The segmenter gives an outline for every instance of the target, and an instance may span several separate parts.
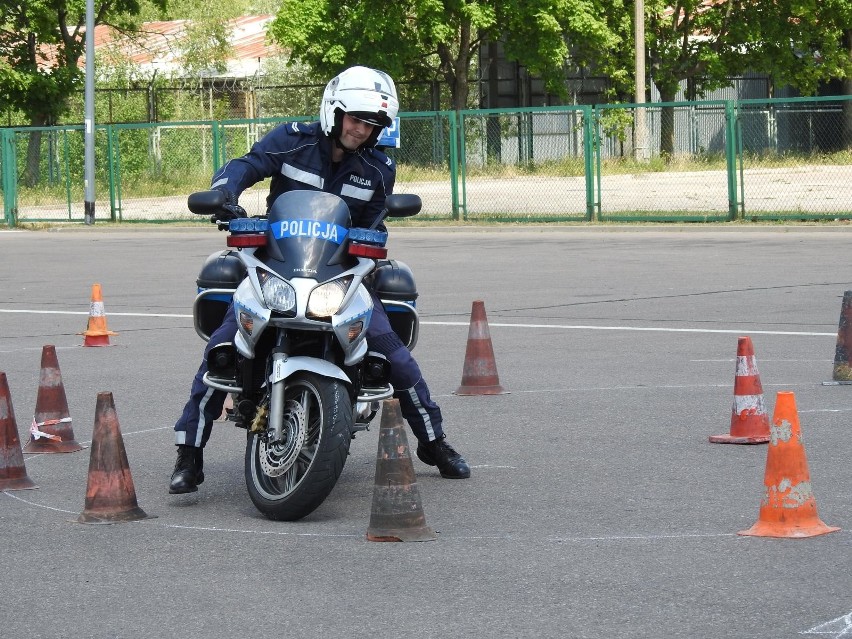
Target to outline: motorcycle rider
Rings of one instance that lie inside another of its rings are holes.
[[[394,162],[375,147],[382,128],[393,123],[398,111],[398,101],[394,81],[384,72],[361,66],[353,66],[334,77],[325,87],[320,107],[320,120],[311,124],[289,123],[278,126],[257,142],[245,156],[228,161],[212,178],[211,189],[221,190],[226,197],[227,218],[246,217],[246,212],[238,203],[239,196],[247,188],[268,177],[271,181],[267,202],[268,207],[285,191],[300,189],[325,191],[341,197],[349,207],[353,226],[369,227],[384,208],[385,197],[393,191],[396,170]],[[470,477],[470,467],[446,440],[440,407],[431,399],[428,387],[414,358],[391,327],[385,309],[372,291],[374,309],[367,333],[368,348],[384,355],[391,364],[391,380],[403,415],[418,441],[417,456],[425,463],[437,467],[442,477],[460,479]],[[203,449],[210,436],[213,423],[222,412],[226,393],[206,386],[202,380],[207,368],[207,355],[214,345],[233,341],[237,330],[233,311],[230,307],[222,324],[210,337],[199,369],[193,381],[189,400],[174,427],[178,452],[169,490],[173,494],[194,492],[203,481]]]

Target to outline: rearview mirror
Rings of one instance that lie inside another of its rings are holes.
[[[385,205],[388,211],[388,217],[397,217],[395,218],[409,217],[417,214],[421,211],[422,203],[420,196],[413,194],[390,194],[385,201]]]
[[[188,198],[188,208],[192,213],[200,215],[210,215],[221,211],[222,206],[226,203],[226,196],[222,191],[216,190],[209,190],[190,194]]]

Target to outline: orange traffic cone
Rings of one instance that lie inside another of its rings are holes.
[[[83,346],[89,347],[106,346],[110,346],[109,336],[118,334],[107,329],[107,324],[102,297],[100,284],[95,283],[92,288],[90,313],[86,331],[81,334],[85,337]]]
[[[500,384],[486,315],[483,301],[478,300],[473,302],[461,385],[453,394],[460,395],[493,395],[509,393]]]
[[[852,366],[850,366],[849,355],[852,350],[852,291],[845,291],[842,303],[837,336],[833,372],[833,381],[841,383],[852,383]]]
[[[380,428],[373,499],[370,523],[366,535],[368,540],[382,542],[387,541],[402,542],[431,541],[437,538],[436,533],[426,523],[409,447],[398,399],[384,400]]]
[[[76,520],[80,523],[115,523],[143,519],[149,516],[138,506],[135,490],[117,417],[112,394],[108,392],[100,392],[97,397],[95,421],[88,476],[87,490],[84,510]]]
[[[764,400],[763,392],[751,339],[747,337],[739,337],[738,342],[734,390],[734,399],[729,434],[709,436],[709,441],[713,443],[754,444],[769,442],[769,422]]]
[[[26,470],[9,389],[5,372],[0,372],[0,491],[10,490],[31,489],[37,488],[36,484],[28,477]]]
[[[54,345],[45,345],[42,351],[40,381],[37,396],[35,413],[30,429],[30,439],[24,449],[25,453],[66,453],[78,451],[85,448],[75,440],[64,387]]]
[[[802,441],[794,394],[790,392],[778,392],[770,433],[771,437],[768,449],[764,483],[765,493],[760,508],[758,521],[748,530],[740,531],[738,535],[792,538],[800,538],[826,534],[840,529],[828,526],[818,518],[804,447]]]

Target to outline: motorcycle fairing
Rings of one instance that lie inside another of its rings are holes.
[[[275,359],[269,380],[273,384],[289,377],[294,373],[301,370],[310,371],[326,377],[331,377],[339,379],[347,383],[351,383],[350,379],[340,368],[329,362],[313,357],[293,356],[284,358]]]
[[[308,277],[323,282],[351,268],[357,261],[342,249],[351,223],[348,207],[342,199],[335,195],[321,192],[296,190],[283,193],[273,203],[268,212],[269,223],[267,253],[274,262],[274,268],[283,278]]]
[[[372,316],[373,306],[372,298],[364,286],[359,285],[354,294],[332,318],[332,325],[336,336],[344,351],[344,365],[349,366],[359,361],[365,356],[367,351],[366,336],[366,330],[369,325]],[[350,340],[349,334],[350,328],[360,321],[362,328],[356,338]]]
[[[256,342],[263,333],[271,317],[271,312],[264,304],[262,298],[258,293],[259,287],[254,269],[250,267],[248,276],[237,288],[233,297],[233,307],[238,330],[233,343],[242,356],[249,358],[254,358],[254,349]],[[246,328],[240,317],[241,313],[250,315],[252,320],[252,328],[250,333]]]

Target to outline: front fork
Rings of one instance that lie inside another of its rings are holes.
[[[282,330],[278,335],[271,356],[271,364],[265,372],[265,378],[270,385],[268,393],[268,410],[266,428],[261,428],[263,401],[256,409],[251,430],[255,432],[266,432],[270,442],[281,441],[284,437],[284,419],[286,404],[286,384],[288,377],[283,374],[274,383],[268,381],[280,376],[275,372],[289,359],[290,341]],[[383,356],[372,352],[367,355],[367,361],[358,365],[363,370],[354,377],[357,393],[353,393],[353,408],[356,412],[356,422],[361,422],[354,430],[364,430],[377,409],[379,401],[392,397],[394,391],[388,381],[390,374],[390,364]],[[312,370],[319,375],[339,378],[349,384],[353,384],[353,378],[348,376],[333,364],[322,364],[322,360],[310,366],[304,370]],[[244,359],[243,378],[243,388],[251,388],[246,382],[246,376],[252,374],[252,362]],[[324,371],[321,366],[327,367]]]
[[[272,436],[272,441],[280,441],[283,436],[283,422],[285,395],[285,389],[286,379],[282,379],[272,383],[269,396],[269,422],[272,426],[271,432]],[[287,354],[276,349],[272,356],[272,370],[276,369],[276,363],[281,362],[287,359]]]
[[[232,343],[227,343],[216,347],[207,360],[217,363],[215,370],[208,371],[204,380],[207,385],[233,394],[237,397],[236,412],[240,423],[250,422],[249,430],[255,433],[267,433],[271,441],[280,441],[283,436],[283,420],[285,404],[286,377],[284,377],[270,384],[268,404],[254,394],[255,360],[238,357]],[[290,343],[282,330],[278,335],[271,356],[271,366],[267,367],[264,373],[267,384],[274,376],[274,372],[281,362],[287,360]],[[236,373],[239,369],[239,383]],[[272,425],[271,431],[268,424]]]

